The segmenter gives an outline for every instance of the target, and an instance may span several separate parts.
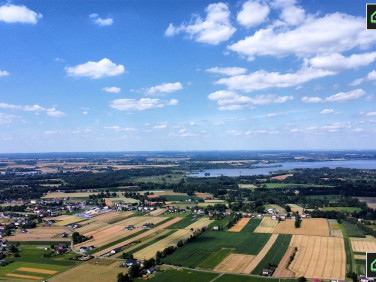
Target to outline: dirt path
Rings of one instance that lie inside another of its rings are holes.
[[[294,248],[293,247],[289,247],[284,255],[277,268],[273,274],[273,277],[295,278],[295,273],[286,268],[289,261],[290,257],[294,252]]]

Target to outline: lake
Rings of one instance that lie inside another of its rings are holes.
[[[376,169],[376,160],[348,160],[344,161],[328,161],[306,162],[288,162],[268,164],[255,164],[255,166],[263,166],[263,167],[251,169],[210,169],[194,173],[186,175],[192,177],[205,177],[205,173],[210,173],[209,177],[228,176],[253,175],[267,175],[271,172],[282,170],[287,170],[303,168],[319,168],[328,167],[333,169],[338,167],[358,169]]]

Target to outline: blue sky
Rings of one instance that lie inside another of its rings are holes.
[[[213,1],[29,1],[5,1],[0,3],[0,152],[115,151],[148,150],[192,150],[331,149],[376,149],[376,108],[375,104],[376,66],[376,30],[366,30],[365,15],[365,1],[296,1],[292,0],[219,2]]]

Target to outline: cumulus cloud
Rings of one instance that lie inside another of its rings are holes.
[[[218,106],[219,106],[218,110],[238,110],[246,108],[252,109],[254,105],[260,105],[279,104],[284,103],[294,98],[291,96],[279,96],[272,94],[264,95],[260,95],[253,97],[243,96],[236,93],[236,92],[224,90],[220,90],[212,93],[208,96],[208,100],[217,101]]]
[[[100,26],[109,26],[113,24],[113,19],[111,18],[105,18],[107,19],[100,18],[98,14],[94,13],[89,15],[89,19],[90,17],[94,23]]]
[[[350,83],[350,86],[356,86],[366,81],[375,81],[376,79],[376,72],[374,69],[372,72],[368,73],[368,74],[365,78],[361,78],[357,79]]]
[[[119,93],[121,92],[121,88],[117,87],[104,87],[102,90],[109,93]]]
[[[327,115],[325,114],[332,114],[336,112],[332,109],[325,109],[323,110],[319,113]]]
[[[159,85],[158,85],[143,89],[143,90],[146,94],[153,95],[161,94],[166,93],[170,93],[178,91],[184,88],[180,82],[176,82],[174,83],[163,83]]]
[[[376,57],[376,52],[371,52],[367,53],[359,54],[354,54],[348,57],[346,57],[340,54],[335,53],[328,55],[323,55],[312,58],[308,61],[309,66],[318,69],[323,69],[337,72],[342,71],[348,69],[358,69],[359,67],[366,66],[370,64],[375,61]],[[376,80],[376,75],[375,78]]]
[[[24,6],[20,6],[9,4],[7,4],[0,7],[0,21],[2,21],[8,23],[18,23],[35,24],[39,21],[38,20],[42,18],[42,14],[33,11]]]
[[[263,4],[258,1],[247,1],[242,5],[242,9],[241,10],[238,14],[237,16],[237,20],[239,24],[248,28],[256,26],[264,22],[266,19],[270,11],[270,8],[266,5]]]
[[[240,75],[243,74],[247,72],[247,70],[246,68],[236,67],[215,67],[211,68],[205,70],[208,72],[214,73],[230,76]]]
[[[312,56],[318,54],[339,53],[350,50],[354,48],[367,48],[372,44],[376,42],[376,34],[367,32],[364,26],[364,18],[352,16],[342,13],[335,13],[325,15],[321,17],[310,15],[306,16],[304,22],[296,27],[284,28],[278,28],[278,25],[271,25],[264,29],[260,29],[252,35],[245,38],[229,46],[228,49],[248,58],[249,60],[253,60],[257,56],[270,56],[281,57],[291,55],[302,57]]]
[[[48,116],[55,117],[61,117],[65,115],[66,114],[58,110],[54,107],[50,108],[45,108],[39,105],[19,105],[3,103],[0,103],[0,108],[4,109],[17,110],[31,112],[45,112]]]
[[[10,73],[4,70],[5,71],[0,70],[0,77],[9,76],[10,74]]]
[[[86,63],[71,67],[65,67],[68,76],[79,77],[88,77],[94,79],[102,78],[103,77],[116,76],[124,73],[125,69],[123,65],[117,65],[110,60],[105,58],[97,62],[90,61]]]
[[[279,8],[281,9],[280,18],[281,20],[289,25],[297,25],[301,23],[305,20],[306,17],[304,9],[300,7],[296,6],[296,1],[294,0],[275,0],[272,4],[274,8]]]
[[[173,106],[178,104],[178,101],[176,99],[172,99],[169,101],[165,101],[158,99],[144,98],[142,98],[138,100],[136,99],[116,99],[110,102],[110,107],[111,107],[118,110],[129,111],[140,111],[153,109],[158,108],[162,108],[166,106],[166,105]]]
[[[341,92],[330,96],[325,98],[315,97],[307,97],[309,96],[302,97],[301,101],[305,103],[310,103],[331,102],[339,102],[341,103],[350,101],[358,99],[363,97],[367,94],[361,89],[357,89],[347,92]]]
[[[163,129],[167,128],[167,124],[158,124],[160,125],[156,125],[152,128],[155,129]]]
[[[171,22],[165,32],[165,35],[170,37],[183,32],[189,35],[190,38],[198,42],[216,45],[220,43],[229,39],[233,34],[237,30],[230,24],[230,11],[227,4],[221,2],[219,3],[211,4],[207,6],[206,10],[207,14],[206,18],[204,19],[197,15],[193,17],[189,23],[183,23],[179,26],[174,26]]]
[[[296,86],[314,79],[336,74],[336,73],[332,71],[326,70],[307,68],[303,68],[294,73],[288,73],[282,74],[278,72],[267,72],[262,70],[254,72],[250,74],[233,76],[228,78],[224,78],[220,79],[215,82],[217,84],[226,85],[229,89],[234,90],[239,90],[247,92],[275,87],[287,87]]]

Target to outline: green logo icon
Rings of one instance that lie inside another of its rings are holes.
[[[376,272],[376,259],[375,259],[371,262],[370,266],[370,270],[373,272]],[[376,15],[376,12],[375,13]]]
[[[376,11],[372,13],[370,17],[370,22],[372,23],[376,23]]]

